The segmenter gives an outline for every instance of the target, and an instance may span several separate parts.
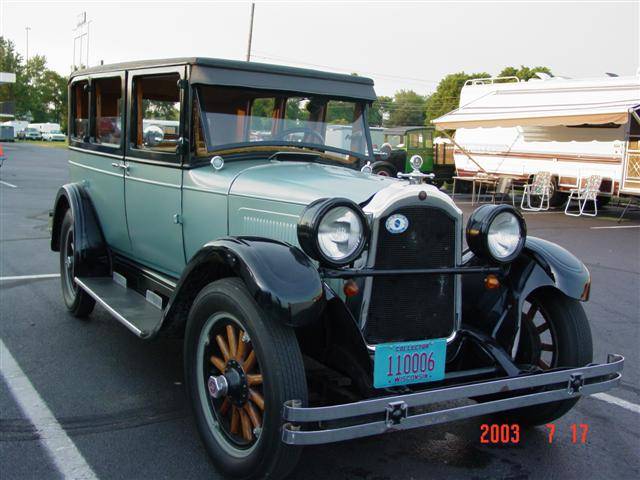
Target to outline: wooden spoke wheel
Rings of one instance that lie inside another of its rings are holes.
[[[211,398],[211,407],[223,430],[232,441],[241,446],[251,445],[260,434],[262,427],[262,414],[265,409],[263,378],[257,357],[249,336],[237,320],[230,317],[221,319],[209,334],[208,347],[204,356],[205,366],[203,379]],[[220,391],[214,383],[217,379],[225,385],[224,391]]]
[[[553,288],[544,288],[531,293],[524,303],[519,341],[515,357],[516,363],[532,365],[542,370],[566,367],[582,367],[592,362],[592,339],[588,320],[580,302]],[[553,421],[565,414],[575,405],[578,399],[569,399],[498,413],[505,421],[518,423],[522,425],[542,425]]]
[[[282,440],[282,405],[289,400],[300,400],[304,406],[307,401],[307,389],[303,361],[294,330],[264,313],[239,278],[225,278],[211,283],[201,290],[190,309],[185,334],[185,384],[192,403],[197,427],[206,449],[216,465],[226,476],[244,478],[283,478],[292,470],[298,460],[302,449],[286,445]]]
[[[549,313],[545,311],[538,300],[534,298],[528,298],[524,305],[522,317],[520,346],[518,350],[517,363],[526,363],[537,367],[543,370],[547,370],[558,366],[558,355],[555,328],[549,318]]]

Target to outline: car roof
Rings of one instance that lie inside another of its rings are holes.
[[[372,78],[301,68],[254,62],[198,57],[175,58],[135,61],[96,66],[73,72],[70,77],[70,81],[75,77],[116,71],[187,65],[192,65],[190,79],[191,84],[211,84],[259,88],[341,96],[351,98],[365,99],[372,101],[376,99]]]
[[[415,126],[404,126],[385,128],[383,133],[386,135],[403,135],[410,131],[415,130],[432,130],[435,128],[433,127],[421,125]]]

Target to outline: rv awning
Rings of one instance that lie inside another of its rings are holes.
[[[529,88],[522,88],[520,83],[512,87],[494,90],[474,100],[451,112],[432,121],[440,130],[461,128],[535,126],[579,125],[588,124],[597,125],[613,123],[622,125],[628,121],[629,112],[640,107],[640,85],[632,85],[611,89],[606,87],[585,89],[560,87],[551,89]]]

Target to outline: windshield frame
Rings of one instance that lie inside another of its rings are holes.
[[[359,98],[350,98],[328,95],[321,96],[327,100],[350,102],[356,105],[361,105],[362,109],[361,117],[366,153],[352,151],[324,144],[304,142],[295,142],[280,140],[234,142],[216,145],[211,145],[210,132],[206,127],[207,123],[206,118],[207,113],[204,109],[201,101],[199,85],[194,85],[192,97],[193,111],[197,110],[198,118],[192,117],[200,123],[200,128],[206,149],[206,155],[199,154],[196,150],[194,157],[196,162],[211,155],[227,153],[235,154],[241,149],[244,153],[255,152],[267,152],[272,153],[278,150],[273,147],[282,147],[283,149],[304,152],[314,151],[319,152],[321,157],[339,165],[351,168],[358,168],[363,164],[374,159],[374,154],[368,120],[368,114],[372,102]],[[266,95],[276,95],[287,98],[308,97],[309,93],[280,90],[264,90]],[[356,161],[335,157],[330,154],[335,153],[349,157],[354,157]],[[231,87],[242,89],[245,87]],[[217,86],[206,84],[205,86]],[[326,123],[327,126],[332,124]]]

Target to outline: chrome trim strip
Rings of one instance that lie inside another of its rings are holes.
[[[114,154],[110,154],[110,153],[91,150],[84,149],[77,147],[72,146],[68,146],[68,149],[92,155],[105,156],[105,157],[114,158],[121,160],[123,159],[123,155]]]
[[[75,283],[79,286],[84,290],[102,306],[113,316],[132,332],[141,338],[143,332],[116,311],[77,277],[74,278]]]
[[[144,179],[139,177],[135,177],[128,174],[125,178],[128,180],[136,181],[138,182],[150,184],[172,188],[180,189],[181,187],[182,186],[153,180]]]
[[[116,173],[104,170],[94,167],[86,165],[69,160],[68,163],[72,165],[101,173],[109,175],[118,177],[119,178],[124,178],[124,175],[121,173]]]

